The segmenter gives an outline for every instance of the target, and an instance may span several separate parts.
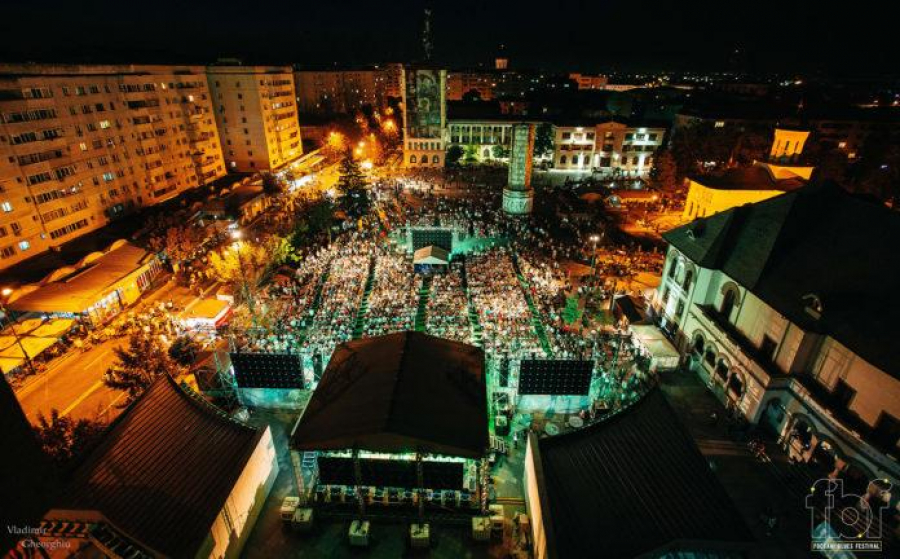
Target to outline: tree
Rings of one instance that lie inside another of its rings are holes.
[[[237,283],[246,280],[250,284],[255,285],[270,260],[270,253],[264,246],[242,241],[234,243],[218,252],[212,252],[209,257],[209,262],[213,271],[220,280],[229,283]]]
[[[159,340],[143,332],[132,334],[126,347],[118,347],[113,350],[117,359],[115,364],[109,369],[104,377],[104,383],[111,388],[125,391],[129,397],[123,405],[127,405],[138,397],[160,376],[165,374],[174,375],[178,373],[180,367],[169,355]]]
[[[464,162],[468,164],[477,162],[477,150],[475,145],[470,144],[465,147],[464,154]]]
[[[504,146],[498,144],[493,146],[492,151],[492,156],[496,159],[501,159],[508,158],[510,154],[509,149]]]
[[[538,125],[535,131],[535,138],[533,155],[538,158],[543,157],[552,153],[554,147],[553,126],[549,123],[543,123]]]
[[[264,172],[262,175],[262,182],[263,190],[266,194],[273,195],[281,193],[284,188],[280,178],[269,172]]]
[[[452,144],[448,149],[445,156],[445,165],[448,167],[453,167],[458,166],[460,160],[464,154],[462,147],[456,144]]]
[[[322,149],[325,155],[331,158],[336,158],[345,152],[348,146],[346,136],[340,132],[336,131],[332,131],[327,136],[325,144]]]
[[[38,414],[38,424],[34,428],[35,434],[43,450],[58,466],[65,467],[71,465],[74,459],[82,455],[105,431],[105,426],[99,422],[95,422],[84,419],[74,420],[65,416],[61,416],[57,408],[51,410],[49,419],[42,414]]]
[[[467,91],[462,95],[462,102],[480,102],[482,99],[481,93],[476,89],[471,89]]]
[[[176,364],[187,367],[192,365],[201,348],[200,344],[190,336],[182,335],[175,339],[169,349],[168,354]]]
[[[353,158],[352,153],[348,150],[344,155],[339,168],[340,176],[336,186],[341,195],[339,206],[351,219],[358,219],[367,213],[371,204],[365,178],[360,169],[358,164]]]
[[[674,157],[667,149],[658,153],[658,155],[654,158],[654,162],[651,177],[660,189],[666,191],[676,190],[680,183],[677,176],[677,168]]]
[[[164,234],[153,237],[150,242],[151,248],[156,251],[164,251],[172,264],[173,268],[177,270],[180,263],[192,257],[205,238],[207,231],[203,228],[189,224],[172,226],[166,229]]]

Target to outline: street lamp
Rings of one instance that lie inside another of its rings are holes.
[[[32,375],[36,375],[36,371],[34,365],[23,344],[15,328],[15,322],[12,318],[6,304],[6,299],[12,294],[13,290],[8,287],[1,289],[2,297],[0,297],[0,309],[9,322],[9,326],[14,338],[22,353],[25,361]]]

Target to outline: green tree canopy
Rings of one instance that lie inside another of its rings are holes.
[[[456,144],[452,144],[448,149],[445,156],[445,165],[448,167],[453,167],[458,165],[460,160],[464,154],[462,147]]]
[[[359,165],[353,158],[352,152],[347,150],[344,155],[339,168],[340,175],[336,186],[341,195],[338,206],[351,218],[356,219],[366,214],[369,210],[371,203],[365,177],[360,169]]]
[[[179,370],[179,366],[169,355],[158,339],[142,332],[131,335],[127,345],[123,347],[118,347],[113,350],[117,360],[104,377],[104,383],[110,388],[125,391],[128,397],[123,405],[127,405],[138,397],[160,376],[166,374],[175,375]]]
[[[552,153],[554,145],[553,125],[549,123],[542,123],[535,129],[535,138],[533,155],[536,157],[543,157]]]

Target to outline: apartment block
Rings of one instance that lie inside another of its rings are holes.
[[[305,114],[342,114],[353,113],[365,105],[378,106],[384,102],[385,82],[386,78],[382,70],[374,68],[370,69],[334,70],[296,70],[294,76],[297,92],[298,109]]]
[[[302,155],[302,146],[297,113],[293,72],[289,66],[216,66],[207,67],[207,77],[216,120],[221,138],[223,154],[229,171],[248,172],[278,169]]]
[[[154,205],[226,174],[203,66],[67,65],[4,64],[0,66],[0,270],[101,227],[138,208]]]
[[[493,99],[494,95],[494,89],[497,79],[496,74],[488,72],[469,72],[465,71],[447,73],[447,101],[458,101],[463,99],[464,95],[472,91],[477,92],[481,100],[487,101]]]

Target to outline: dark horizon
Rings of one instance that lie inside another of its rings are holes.
[[[747,10],[709,0],[697,0],[688,5],[653,0],[634,5],[604,0],[559,2],[554,8],[534,2],[499,2],[488,5],[472,0],[460,0],[452,3],[399,0],[383,4],[357,1],[308,5],[277,0],[265,5],[265,12],[254,13],[233,2],[196,1],[186,5],[162,0],[151,5],[95,0],[80,3],[46,0],[37,11],[32,4],[16,0],[7,3],[0,31],[4,37],[0,61],[115,63],[210,63],[221,57],[237,57],[248,63],[335,65],[421,60],[424,4],[432,4],[434,61],[453,67],[489,67],[503,45],[512,67],[562,71],[736,71],[754,74],[816,74],[842,77],[881,75],[890,70],[891,39],[886,22],[873,11],[860,7],[850,12],[826,7],[815,10],[767,1],[750,3]]]

